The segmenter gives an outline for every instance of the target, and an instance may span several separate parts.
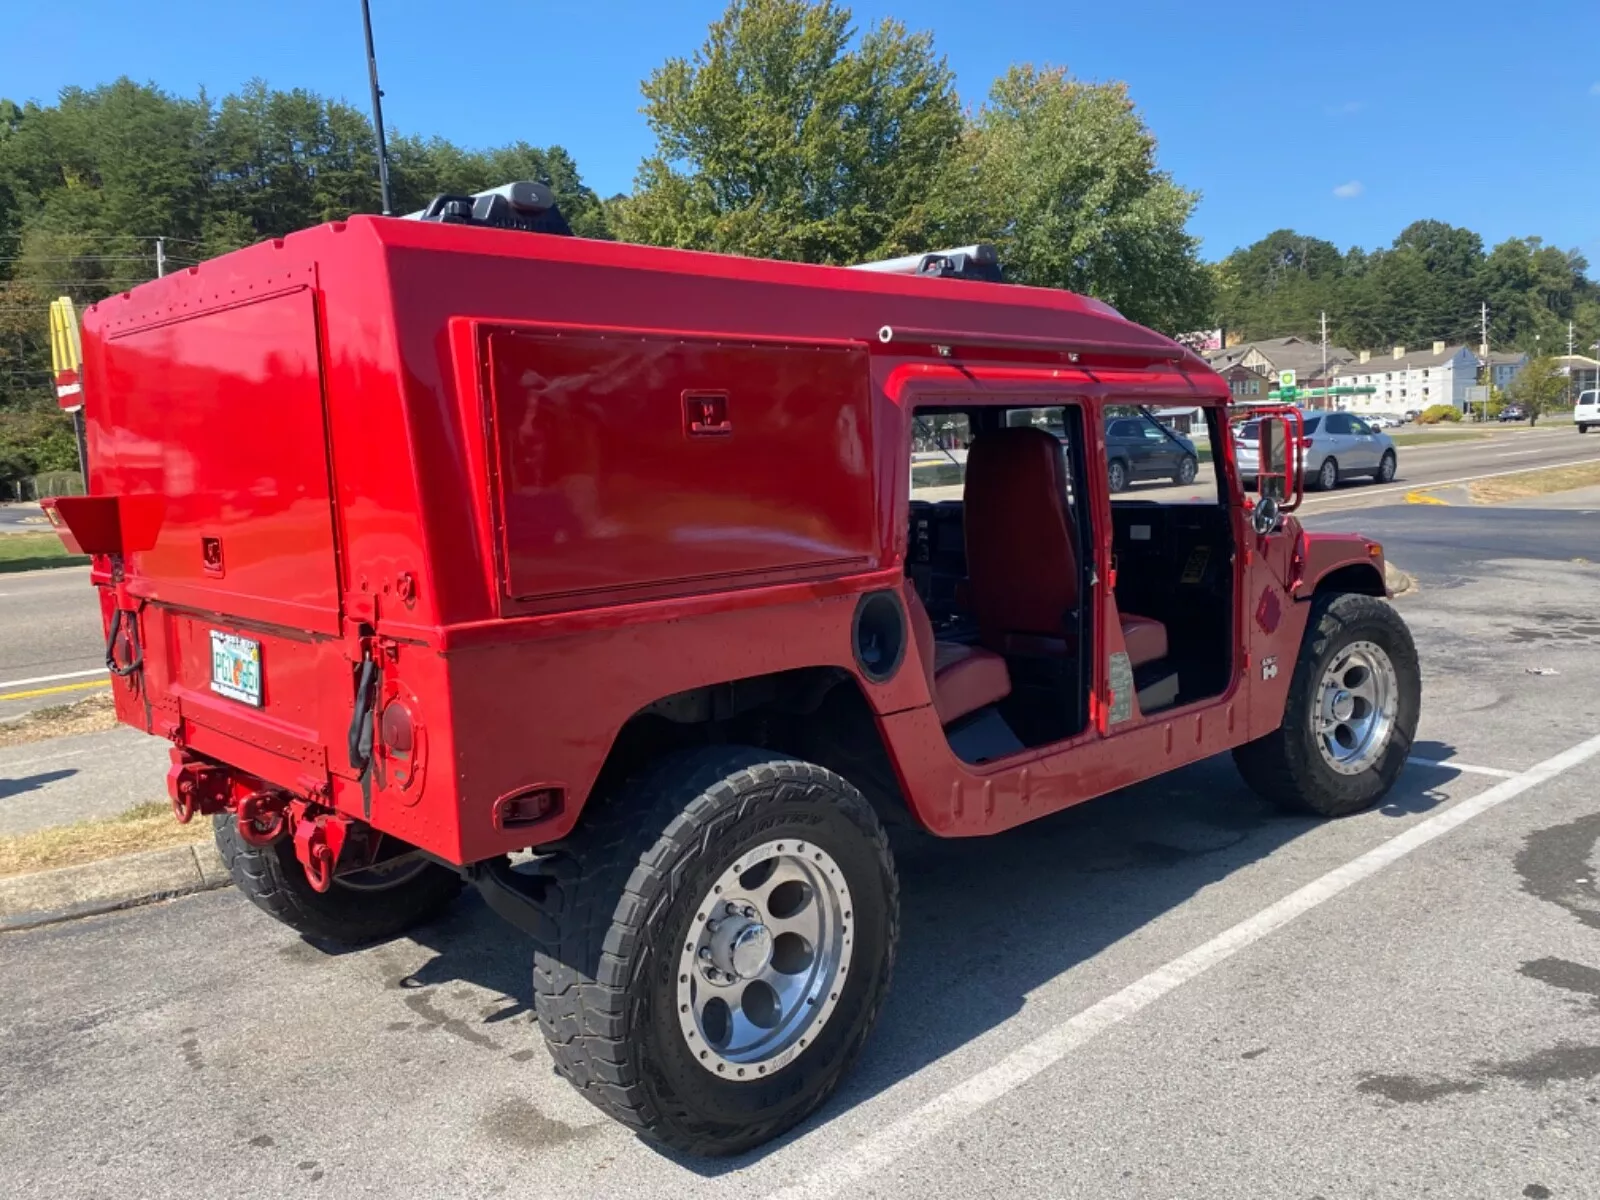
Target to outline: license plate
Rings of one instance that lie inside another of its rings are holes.
[[[214,630],[210,632],[212,665],[211,689],[221,695],[259,707],[262,703],[261,678],[261,647],[258,641]]]

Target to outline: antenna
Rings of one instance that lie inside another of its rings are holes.
[[[392,215],[392,209],[386,144],[381,109],[381,99],[384,94],[379,86],[370,15],[369,0],[361,1],[377,148],[382,208],[383,216]]]

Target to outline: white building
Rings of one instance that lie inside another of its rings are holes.
[[[1411,350],[1397,345],[1387,354],[1361,350],[1356,361],[1344,364],[1335,372],[1335,385],[1373,386],[1376,392],[1349,397],[1351,412],[1400,412],[1425,409],[1435,404],[1450,404],[1460,410],[1465,406],[1469,388],[1476,384],[1479,360],[1471,348],[1435,340],[1430,350]]]

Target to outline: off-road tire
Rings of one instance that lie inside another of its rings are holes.
[[[1127,489],[1130,476],[1130,471],[1126,463],[1119,459],[1112,459],[1108,466],[1108,490],[1112,493],[1118,493]]]
[[[1286,700],[1282,724],[1273,733],[1234,749],[1234,759],[1246,782],[1258,793],[1288,810],[1338,818],[1362,811],[1381,801],[1403,769],[1413,741],[1420,705],[1420,667],[1413,639],[1403,619],[1386,600],[1359,594],[1336,594],[1315,599]],[[1357,775],[1341,775],[1325,762],[1315,740],[1311,715],[1316,689],[1335,654],[1346,645],[1357,640],[1373,642],[1386,652],[1394,669],[1399,691],[1394,727],[1382,754],[1368,769]]]
[[[1337,487],[1340,476],[1337,460],[1330,456],[1323,461],[1312,485],[1314,490],[1323,491],[1331,491]],[[1328,469],[1331,464],[1332,468],[1331,474]]]
[[[1181,486],[1187,486],[1195,481],[1198,473],[1198,460],[1193,456],[1186,455],[1181,461],[1177,472],[1174,477],[1176,483]]]
[[[759,749],[722,746],[666,756],[611,796],[595,797],[571,837],[546,849],[544,907],[549,927],[536,941],[534,988],[536,1014],[558,1072],[600,1109],[636,1131],[675,1150],[698,1155],[731,1155],[767,1141],[803,1120],[827,1098],[854,1061],[875,1021],[890,983],[898,926],[898,884],[886,837],[867,799],[849,782],[822,767]],[[677,1007],[678,948],[712,882],[745,850],[792,832],[831,855],[847,879],[854,911],[855,950],[837,1006],[798,1056],[764,1079],[737,1082],[718,1077],[696,1061],[679,1025]]]
[[[356,891],[341,885],[337,877],[327,893],[312,890],[287,836],[267,846],[254,846],[240,838],[234,816],[224,813],[213,818],[215,844],[237,888],[257,907],[297,931],[312,938],[345,945],[358,945],[395,937],[437,916],[460,892],[464,882],[457,873],[433,862],[390,888]]]

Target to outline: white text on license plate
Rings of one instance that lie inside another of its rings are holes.
[[[259,707],[262,702],[261,649],[259,641],[213,630],[210,632],[212,667],[211,689],[219,694]]]

